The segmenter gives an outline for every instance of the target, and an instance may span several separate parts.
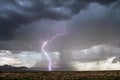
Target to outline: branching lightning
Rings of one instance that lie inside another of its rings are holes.
[[[54,40],[58,37],[64,35],[66,31],[66,29],[64,29],[64,31],[60,33],[59,33],[54,36],[49,40],[44,42],[41,49],[42,49],[43,54],[44,53],[48,60],[48,70],[51,71],[52,69],[52,61],[49,55],[45,49],[45,47],[50,43],[54,41],[52,40]]]

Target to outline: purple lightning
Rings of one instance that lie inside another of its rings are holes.
[[[47,58],[49,62],[48,69],[50,72],[52,70],[51,65],[52,67],[52,62],[50,57],[46,51],[45,52],[45,47],[48,43],[49,42],[45,41],[42,46],[42,51],[45,55]]]
[[[49,40],[44,42],[41,49],[43,53],[44,53],[48,60],[48,70],[51,71],[52,69],[52,61],[49,55],[45,49],[45,47],[55,39],[60,36],[64,35],[66,31],[66,29],[64,29],[64,31],[60,33],[59,33],[54,36]]]

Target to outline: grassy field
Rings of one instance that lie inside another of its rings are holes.
[[[53,71],[55,72],[0,72],[0,80],[120,80],[120,71],[86,71],[74,72],[76,71],[69,72],[61,71],[63,72],[55,71],[57,72]]]

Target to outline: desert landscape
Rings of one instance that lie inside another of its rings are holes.
[[[65,71],[53,71],[49,72],[43,71],[44,72],[40,71],[38,72],[36,71],[31,71],[27,72],[0,72],[0,80],[120,80],[120,71],[77,71],[79,72],[75,71],[67,71],[69,72]]]
[[[0,0],[0,80],[120,80],[120,0]]]

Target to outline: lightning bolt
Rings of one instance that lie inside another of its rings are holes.
[[[60,33],[59,33],[54,36],[49,40],[44,42],[41,49],[43,53],[44,53],[47,58],[48,62],[48,70],[51,71],[52,69],[52,61],[49,55],[45,49],[45,48],[48,44],[53,42],[53,40],[54,40],[58,37],[64,35],[66,31],[65,27],[64,30],[64,31]]]
[[[48,43],[49,42],[45,41],[42,46],[42,51],[45,55],[47,58],[49,62],[48,69],[50,72],[52,69],[52,62],[50,57],[46,51],[45,52],[45,47]]]

